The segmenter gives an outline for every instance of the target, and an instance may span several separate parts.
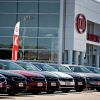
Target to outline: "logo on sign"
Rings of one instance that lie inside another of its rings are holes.
[[[80,33],[81,34],[85,32],[86,28],[86,19],[84,15],[82,14],[78,14],[76,17],[76,28],[79,34]]]

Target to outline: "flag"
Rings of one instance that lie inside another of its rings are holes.
[[[18,58],[18,53],[19,41],[19,34],[20,22],[17,22],[17,24],[15,26],[13,38],[13,42],[12,53],[12,60],[16,61]]]

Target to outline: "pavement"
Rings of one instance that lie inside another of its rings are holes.
[[[11,96],[5,95],[0,94],[0,100],[100,100],[100,92],[93,91],[89,91],[77,92],[73,92],[73,91],[69,93],[65,93],[57,92],[53,94],[49,94],[43,93],[38,95],[26,94],[19,94],[15,96]]]

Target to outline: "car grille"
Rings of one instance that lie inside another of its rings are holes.
[[[74,80],[71,78],[61,78],[58,80],[63,81],[70,81],[70,82]]]
[[[97,78],[92,78],[93,81],[100,81],[100,78],[99,78],[95,77]]]
[[[39,77],[35,78],[34,77],[30,79],[33,81],[38,82],[38,81],[41,82],[45,81],[45,78],[43,78]]]
[[[100,81],[100,78],[96,77],[90,77],[86,79],[88,80],[86,81]]]
[[[79,77],[73,77],[75,81],[85,81],[85,77],[84,79]]]
[[[48,81],[58,81],[58,79],[56,78],[50,77],[45,79]]]
[[[0,82],[5,82],[6,81],[5,78],[0,78]]]
[[[21,81],[25,81],[25,79],[20,77],[21,78],[17,77],[12,77],[12,80],[17,82]]]

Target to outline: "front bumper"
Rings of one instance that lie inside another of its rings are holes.
[[[53,91],[58,91],[60,88],[59,80],[58,82],[56,81],[47,81],[47,90],[50,91],[48,90]]]
[[[75,89],[80,88],[81,89],[85,89],[86,87],[86,82],[84,77],[84,79],[80,78],[76,77],[78,78],[74,78],[75,84]]]
[[[27,87],[27,92],[28,92],[41,91],[39,92],[43,91],[46,91],[47,89],[47,83],[45,82],[28,82]]]
[[[60,89],[64,88],[67,89],[74,89],[75,87],[75,82],[73,80],[72,82],[68,81],[60,81]]]
[[[8,83],[7,86],[7,93],[12,92],[18,93],[25,92],[26,92],[27,88],[26,87],[27,83],[25,82],[11,82],[13,83]]]
[[[86,87],[89,88],[100,88],[100,81],[90,81],[92,82],[87,82],[87,83]]]

